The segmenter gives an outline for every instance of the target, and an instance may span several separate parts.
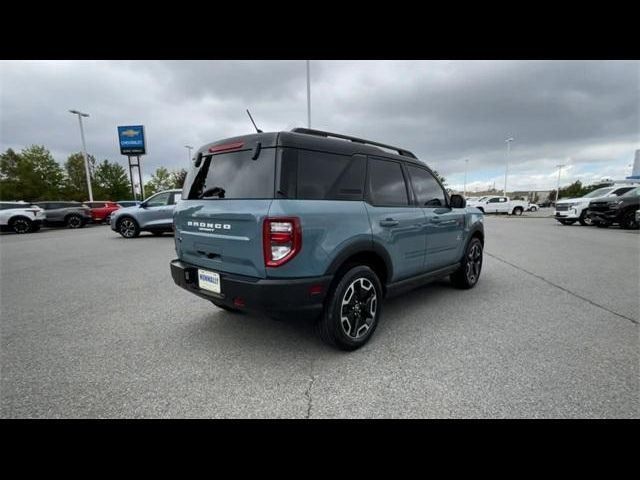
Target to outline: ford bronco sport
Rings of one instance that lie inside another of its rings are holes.
[[[222,140],[201,147],[194,157],[174,214],[175,246],[178,258],[170,263],[174,283],[224,309],[256,311],[275,317],[307,314],[316,318],[321,339],[344,350],[354,350],[369,341],[380,319],[384,299],[440,277],[449,276],[455,286],[466,289],[476,286],[482,267],[484,237],[483,214],[475,208],[467,208],[461,195],[449,195],[426,165],[407,150],[357,138],[298,127],[290,132],[260,133]]]

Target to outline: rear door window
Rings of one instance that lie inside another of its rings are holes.
[[[367,186],[369,199],[373,205],[380,206],[405,206],[409,204],[408,195],[405,182],[400,163],[370,157],[368,163]]]

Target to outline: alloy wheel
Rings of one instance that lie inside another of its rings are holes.
[[[123,219],[120,224],[120,232],[123,236],[127,238],[131,238],[133,237],[135,232],[135,228],[136,228],[134,223],[133,220],[129,219]]]
[[[19,218],[14,221],[12,225],[13,225],[13,229],[15,233],[21,234],[26,233],[28,232],[30,228],[30,224],[27,220]]]
[[[470,284],[474,284],[477,280],[479,276],[481,270],[482,262],[482,252],[481,247],[479,243],[473,243],[467,255],[466,270],[466,275],[467,279]]]
[[[372,326],[376,316],[378,302],[376,290],[372,282],[366,278],[360,277],[353,281],[346,290],[343,297],[340,311],[341,325],[344,332],[347,336],[353,339],[358,339],[365,335]]]
[[[82,225],[82,220],[77,216],[74,215],[70,217],[69,216],[68,223],[69,228],[78,228]]]

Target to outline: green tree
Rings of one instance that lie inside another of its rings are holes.
[[[146,199],[155,193],[165,190],[172,189],[174,184],[170,172],[164,167],[158,167],[151,177],[150,181],[145,184],[144,189]]]
[[[125,169],[118,162],[110,162],[106,159],[96,166],[94,174],[93,183],[95,187],[94,197],[102,199],[115,201],[129,199],[131,196],[130,183]]]
[[[64,184],[64,197],[70,200],[83,201],[88,200],[89,196],[87,186],[84,158],[82,153],[75,153],[70,155],[65,163],[65,170],[66,176]],[[94,176],[96,161],[92,155],[88,155],[89,168],[93,191],[95,188],[93,178]]]
[[[59,199],[61,195],[61,187],[63,183],[64,175],[63,171],[51,154],[44,146],[34,145],[23,149],[19,155],[10,149],[0,156],[0,198],[7,200],[18,200],[33,201],[49,199]]]
[[[184,169],[179,169],[171,172],[171,177],[173,184],[172,188],[179,189],[183,188],[184,182],[186,178],[188,172]]]

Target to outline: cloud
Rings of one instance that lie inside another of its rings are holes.
[[[564,180],[591,179],[611,174],[626,175],[635,149],[640,148],[640,62],[629,61],[312,61],[312,126],[401,146],[414,152],[457,185],[464,180],[464,158],[468,158],[468,183],[504,180],[506,149],[503,139],[514,136],[508,185],[520,188],[552,188],[555,184],[556,164],[571,162]],[[226,137],[252,132],[252,127],[244,110],[249,107],[259,127],[266,131],[285,130],[306,125],[306,62],[292,61],[0,61],[0,148],[20,149],[31,144],[45,144],[60,163],[81,147],[76,118],[67,112],[73,107],[91,113],[85,124],[88,150],[97,157],[124,160],[117,148],[116,125],[145,124],[149,153],[143,160],[146,175],[159,166],[174,168],[187,166],[186,144],[197,146]]]

